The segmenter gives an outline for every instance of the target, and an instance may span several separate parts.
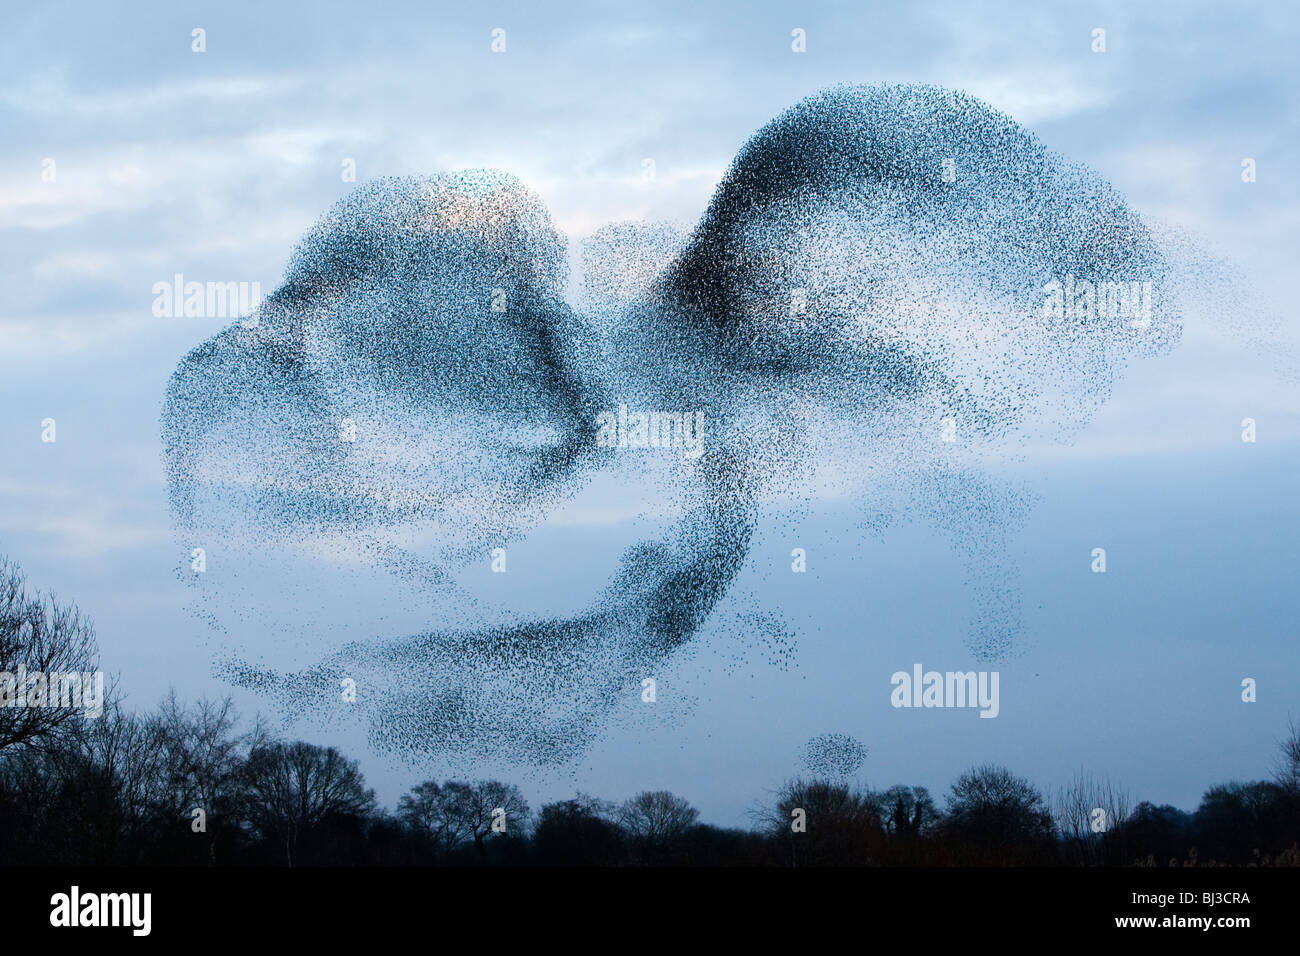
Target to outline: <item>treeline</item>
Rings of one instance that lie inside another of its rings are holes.
[[[172,696],[152,713],[134,714],[110,704],[101,717],[64,726],[56,737],[0,749],[0,860],[9,865],[679,865],[1300,865],[1300,733],[1293,727],[1275,780],[1212,787],[1193,813],[1143,802],[1130,810],[1122,790],[1082,774],[1052,800],[1006,769],[983,765],[960,775],[939,807],[924,787],[898,786],[876,791],[835,780],[790,780],[753,812],[748,829],[722,828],[703,823],[689,802],[669,792],[644,792],[618,804],[580,794],[533,809],[517,785],[496,781],[420,783],[390,810],[378,806],[356,763],[330,747],[277,740],[259,726],[241,732],[229,700],[184,706]]]
[[[730,865],[1300,865],[1300,726],[1291,725],[1272,780],[1212,786],[1193,813],[1144,802],[1131,807],[1127,792],[1083,773],[1051,798],[1001,766],[980,766],[961,774],[939,806],[923,786],[866,789],[842,780],[792,779],[753,809],[750,828],[721,828],[700,822],[696,808],[672,793],[650,790],[617,804],[580,794],[533,809],[518,786],[497,781],[426,781],[413,788],[391,810],[379,807],[356,762],[331,747],[279,740],[259,723],[242,730],[230,700],[183,705],[172,694],[152,713],[128,712],[107,687],[90,719],[72,707],[16,706],[14,674],[95,672],[97,651],[92,627],[71,607],[29,590],[17,568],[0,559],[0,862],[11,865],[558,865],[717,866]]]

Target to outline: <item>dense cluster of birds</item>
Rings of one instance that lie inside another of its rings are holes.
[[[1181,326],[1165,290],[1168,264],[1147,226],[1101,178],[1048,152],[1028,131],[969,95],[924,85],[837,87],[800,102],[757,132],[736,157],[692,232],[642,222],[606,226],[582,245],[582,295],[568,301],[567,246],[537,196],[510,175],[486,171],[371,181],[342,199],[301,241],[282,284],[251,321],[237,323],[187,355],[171,381],[162,418],[172,510],[186,538],[237,542],[264,555],[287,549],[370,564],[447,596],[447,612],[416,634],[334,633],[329,656],[296,671],[227,656],[222,673],[299,711],[330,712],[350,680],[376,745],[407,754],[447,753],[551,764],[579,755],[599,734],[602,718],[699,634],[747,562],[763,505],[803,506],[832,491],[884,511],[886,502],[933,523],[968,557],[979,613],[966,640],[974,654],[996,658],[1016,644],[1015,570],[1003,547],[1025,506],[1024,495],[985,476],[983,467],[1037,440],[1066,438],[1087,422],[1131,357],[1168,350]],[[628,548],[591,604],[571,615],[519,619],[460,591],[458,570],[526,534],[598,474],[610,474],[678,519],[666,534]],[[1048,313],[1044,288],[1069,276],[1071,283],[1150,282],[1155,306],[1148,321]],[[630,441],[598,441],[601,415],[621,408],[703,416],[702,453],[684,456],[669,439],[651,455]],[[809,743],[809,766],[850,775],[865,753],[854,739],[830,736]]]
[[[852,736],[840,733],[829,733],[813,737],[806,744],[802,762],[804,769],[816,779],[846,780],[853,777],[860,769],[868,754],[868,749],[863,743]]]

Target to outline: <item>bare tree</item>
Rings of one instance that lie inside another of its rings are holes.
[[[238,719],[230,697],[217,701],[202,699],[191,708],[179,703],[173,691],[163,702],[152,723],[161,751],[168,798],[167,812],[173,819],[190,821],[196,808],[204,812],[209,861],[216,862],[216,830],[210,818],[214,817],[234,827],[242,795],[242,780],[245,753],[266,744],[265,732],[259,723],[246,733],[236,733]]]
[[[495,827],[501,832],[527,833],[529,819],[529,805],[516,785],[489,780],[472,783],[450,781],[440,786],[434,781],[423,782],[399,800],[399,813],[410,825],[433,836],[443,853],[449,853],[462,846],[473,844],[481,860],[487,858],[486,840]]]
[[[965,852],[975,853],[980,863],[1016,863],[1046,856],[1054,841],[1054,823],[1041,794],[1030,782],[1013,774],[1005,768],[989,764],[976,767],[962,774],[952,786],[948,798],[944,826],[948,833]]]
[[[849,865],[876,862],[882,849],[884,833],[879,811],[871,794],[837,781],[795,779],[785,784],[778,793],[775,805],[756,813],[761,826],[780,842],[787,845],[791,863],[795,865]]]
[[[911,787],[903,785],[897,785],[873,795],[883,825],[888,833],[904,836],[915,836],[932,831],[937,825],[940,815],[932,797],[927,788],[921,786]]]
[[[1069,784],[1058,791],[1053,810],[1054,819],[1068,853],[1079,863],[1094,865],[1103,863],[1106,834],[1123,827],[1132,812],[1129,793],[1106,777],[1097,777],[1080,769]]]
[[[547,804],[541,808],[533,837],[534,851],[539,861],[549,865],[621,865],[626,860],[626,836],[616,822],[618,809],[615,805],[579,792],[571,799]]]
[[[514,785],[490,780],[468,785],[447,784],[452,790],[453,805],[468,830],[481,860],[486,857],[485,839],[495,825],[502,827],[501,832],[508,832],[511,828],[520,833],[526,832],[528,821],[529,807],[520,790]]]
[[[304,836],[334,816],[365,816],[375,807],[374,792],[365,787],[363,777],[356,761],[346,758],[333,747],[321,747],[303,742],[289,744],[274,742],[255,747],[245,764],[246,812],[253,827],[267,840],[280,842],[284,846],[287,864],[293,865]]]
[[[72,745],[50,756],[73,804],[66,811],[84,827],[88,856],[102,862],[129,862],[133,856],[144,855],[159,833],[167,800],[167,779],[164,754],[153,722],[111,704],[100,718],[89,722],[69,739]]]
[[[1275,769],[1275,782],[1293,797],[1300,797],[1300,723],[1293,719],[1288,722],[1288,733],[1280,745],[1280,754]]]
[[[647,861],[660,857],[676,842],[682,839],[698,820],[699,814],[686,800],[667,791],[645,791],[627,800],[619,809],[618,822]]]
[[[432,838],[439,852],[446,855],[469,841],[470,837],[459,815],[455,812],[453,800],[444,797],[442,786],[431,780],[413,787],[410,792],[399,799],[398,816],[411,828]]]
[[[0,750],[15,746],[51,746],[62,730],[83,720],[86,710],[64,698],[70,686],[64,682],[57,690],[50,682],[52,675],[85,675],[97,672],[98,651],[92,624],[72,605],[61,604],[52,596],[30,591],[19,567],[0,556],[0,705]],[[27,698],[30,691],[44,698],[39,706],[12,706],[19,698]]]

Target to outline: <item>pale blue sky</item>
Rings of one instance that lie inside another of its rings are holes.
[[[745,137],[798,98],[837,82],[918,81],[964,88],[1032,128],[1049,147],[1098,169],[1143,214],[1200,236],[1244,271],[1283,325],[1276,340],[1244,331],[1234,315],[1193,315],[1176,354],[1137,365],[1074,447],[1038,450],[1008,474],[1040,496],[1017,545],[1029,642],[1002,667],[1002,716],[992,721],[961,711],[897,711],[888,706],[888,674],[916,663],[961,667],[971,602],[948,546],[919,525],[863,538],[834,502],[793,526],[772,516],[736,591],[756,591],[800,628],[798,668],[721,667],[727,650],[707,641],[662,679],[661,710],[617,715],[606,741],[566,775],[535,779],[502,767],[536,802],[582,789],[615,798],[660,785],[687,795],[712,822],[743,823],[745,808],[793,771],[810,735],[849,732],[871,747],[862,778],[872,784],[921,783],[940,790],[967,764],[995,759],[1053,789],[1079,767],[1113,775],[1140,796],[1190,807],[1210,782],[1265,775],[1288,714],[1300,715],[1295,472],[1300,460],[1300,394],[1278,347],[1300,343],[1291,279],[1299,253],[1296,18],[1283,4],[771,4],[539,5],[311,4],[300,18],[273,4],[39,4],[7,10],[0,61],[0,542],[35,581],[79,602],[97,621],[106,663],[136,704],[151,704],[172,685],[184,696],[227,692],[210,674],[211,649],[174,570],[186,548],[171,537],[157,420],[166,379],[183,353],[221,328],[221,320],[153,318],[151,285],[174,275],[276,286],[295,241],[350,185],[339,178],[343,159],[355,159],[359,178],[497,165],[536,188],[560,227],[576,239],[609,221],[651,217],[690,226]],[[512,607],[537,610],[580,605],[603,583],[614,555],[643,532],[592,498],[512,552]],[[294,729],[357,755],[387,802],[424,774],[368,752],[358,730]],[[810,548],[810,574],[757,576],[799,544]],[[1108,548],[1108,574],[1088,573],[1090,549]],[[1239,701],[1243,676],[1260,679],[1259,703]],[[1257,419],[1259,442],[1240,442],[1240,419]],[[40,443],[40,421],[57,419],[58,443]],[[507,30],[507,54],[489,52],[492,28]],[[207,30],[207,53],[190,52],[191,28]],[[1241,158],[1257,159],[1258,182],[1241,182]],[[1107,29],[1107,53],[1090,52],[1092,28]],[[791,53],[790,31],[806,30],[808,53]],[[656,182],[642,183],[642,159],[656,160]],[[41,181],[43,159],[55,159],[57,182]]]

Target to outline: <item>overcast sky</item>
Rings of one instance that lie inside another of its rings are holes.
[[[1241,269],[1283,331],[1269,339],[1238,315],[1193,314],[1175,355],[1138,364],[1074,446],[1043,451],[1013,471],[1040,499],[1016,545],[1029,642],[1003,665],[1001,716],[891,709],[887,673],[921,662],[946,669],[970,663],[961,644],[971,609],[946,543],[911,525],[874,537],[843,533],[846,516],[833,501],[796,524],[772,522],[736,591],[758,590],[800,628],[797,668],[722,667],[727,651],[707,644],[667,676],[663,711],[617,716],[603,744],[558,776],[487,767],[519,782],[535,803],[580,789],[615,798],[662,785],[688,796],[711,822],[743,823],[745,808],[798,769],[798,752],[812,734],[848,732],[871,748],[861,779],[874,785],[921,783],[940,791],[968,764],[994,759],[1052,789],[1080,767],[1111,775],[1142,797],[1191,808],[1209,783],[1266,775],[1288,715],[1300,716],[1295,472],[1300,461],[1300,398],[1286,349],[1300,343],[1293,278],[1300,257],[1299,114],[1296,18],[1283,4],[801,3],[563,4],[303,4],[300,17],[276,3],[25,4],[6,10],[0,61],[0,550],[21,561],[34,582],[78,601],[97,623],[105,660],[135,704],[151,705],[171,686],[186,697],[230,692],[211,672],[212,645],[186,604],[166,504],[157,416],[168,377],[186,351],[223,327],[223,320],[153,317],[153,284],[180,272],[190,279],[278,284],[295,241],[331,203],[354,187],[340,172],[353,159],[359,180],[485,166],[505,168],[533,187],[574,241],[608,222],[643,218],[692,225],[737,149],[756,128],[802,97],[837,82],[916,81],[966,89],[1030,128],[1052,149],[1095,168],[1142,214],[1197,237]],[[524,610],[584,604],[640,529],[579,505],[518,552],[512,604]],[[439,766],[408,768],[368,751],[359,731],[292,730],[357,755],[386,802]],[[756,575],[788,553],[790,539],[817,541],[807,577]],[[545,559],[557,549],[570,557],[574,579],[556,582]],[[1107,546],[1108,575],[1089,574],[1088,553]],[[1240,701],[1241,678],[1259,679],[1258,703]],[[1258,442],[1240,442],[1241,418],[1258,420]],[[58,443],[40,442],[42,419],[57,419]],[[492,29],[506,30],[506,53],[490,52]],[[807,53],[791,52],[792,29],[806,31]],[[1242,183],[1242,159],[1256,160],[1257,182]],[[192,53],[192,29],[206,30],[206,53]],[[1091,51],[1093,29],[1106,29],[1106,53]],[[642,181],[645,158],[655,160],[655,182]],[[260,702],[238,693],[246,714]]]

